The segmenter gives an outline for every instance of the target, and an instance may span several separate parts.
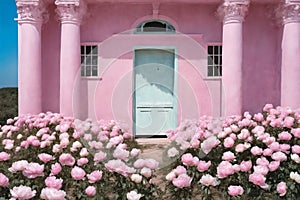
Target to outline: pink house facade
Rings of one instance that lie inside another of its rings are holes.
[[[166,0],[20,0],[16,0],[18,12],[19,50],[19,114],[47,112],[56,112],[82,119],[90,118],[94,120],[113,119],[132,124],[132,131],[138,136],[164,133],[169,128],[175,128],[183,119],[196,119],[203,115],[208,115],[218,117],[227,115],[240,114],[244,111],[257,112],[267,103],[295,108],[300,108],[300,0]]]

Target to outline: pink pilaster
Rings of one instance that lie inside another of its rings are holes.
[[[281,102],[282,106],[288,106],[295,109],[300,107],[300,1],[295,0],[293,1],[289,1],[285,4],[283,6],[281,10],[282,12],[283,25],[282,52],[282,57],[281,80]]]
[[[42,112],[42,96],[41,61],[41,26],[45,16],[45,9],[43,4],[41,0],[16,0],[16,3],[18,11],[18,18],[15,20],[18,21],[18,42],[19,46],[18,53],[18,88],[19,96],[18,102],[19,106],[19,115],[28,113],[35,114]]]
[[[60,113],[66,116],[74,116],[73,105],[74,107],[74,94],[77,94],[76,90],[79,88],[76,85],[77,76],[80,75],[80,25],[83,15],[85,11],[85,7],[83,1],[77,0],[56,0],[55,4],[57,5],[57,12],[60,18],[61,24],[61,52],[60,59]]]
[[[243,26],[243,22],[246,15],[248,9],[249,1],[239,0],[226,0],[218,9],[218,13],[223,21],[223,48],[222,61],[223,65],[222,70],[223,96],[223,115],[227,116],[229,115],[242,114],[242,70],[243,48],[243,36],[242,32]]]

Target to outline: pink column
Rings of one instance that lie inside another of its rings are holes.
[[[223,94],[223,115],[227,116],[231,115],[242,114],[242,72],[243,50],[243,37],[242,32],[244,19],[248,10],[249,1],[237,0],[228,0],[223,3],[218,9],[218,13],[223,21],[223,42],[222,65],[223,63],[222,72]]]
[[[300,108],[300,11],[299,9],[300,5],[300,1],[294,0],[295,1],[290,1],[283,6],[281,10],[282,11],[283,23],[284,27],[283,27],[282,50],[282,57],[281,80],[281,106],[288,106],[294,109]]]
[[[41,27],[43,19],[45,13],[45,9],[41,2],[42,1],[35,1],[17,0],[16,3],[18,11],[18,18],[15,20],[18,21],[18,66],[18,93],[19,115],[28,113],[35,114],[42,112],[42,96],[41,61]]]
[[[74,114],[73,108],[74,104],[74,94],[77,94],[76,90],[79,88],[76,85],[76,80],[80,74],[80,25],[85,9],[82,1],[78,0],[56,0],[55,4],[57,5],[57,12],[60,18],[61,22],[61,37],[60,76],[60,113],[66,116],[73,116]]]

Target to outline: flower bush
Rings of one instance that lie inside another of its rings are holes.
[[[270,104],[268,104],[263,108],[263,112],[253,115],[247,112],[240,116],[233,116],[218,120],[203,116],[199,121],[185,121],[175,130],[168,131],[168,137],[173,143],[166,152],[169,158],[174,160],[173,169],[167,174],[166,179],[168,181],[167,188],[173,198],[190,199],[195,196],[195,193],[199,193],[203,199],[213,199],[211,191],[214,188],[221,193],[221,199],[231,198],[235,199],[239,198],[247,199],[251,198],[256,199],[298,199],[300,195],[300,174],[299,176],[300,162],[300,111],[294,111],[288,108],[279,107],[275,108]],[[180,156],[176,158],[175,154]]]
[[[47,112],[36,115],[26,115],[7,120],[7,125],[1,126],[0,139],[0,198],[5,199],[45,199],[49,200],[70,199],[138,199],[143,196],[144,199],[160,199],[160,189],[150,182],[154,176],[154,172],[158,167],[158,163],[152,159],[142,159],[138,157],[141,152],[133,138],[132,134],[127,132],[117,123],[113,121],[107,121],[93,122],[90,120],[82,121],[71,118],[63,117],[62,115]]]
[[[164,159],[172,164],[162,170],[167,170],[165,177],[166,189],[162,184],[158,185],[154,184],[159,163],[153,159],[144,159],[141,155],[141,150],[131,134],[114,121],[104,121],[94,122],[90,120],[82,121],[52,113],[42,113],[38,115],[25,115],[7,120],[7,124],[1,127],[0,132],[0,199],[98,199],[126,199],[130,200],[149,199],[215,199],[215,194],[220,199],[282,199],[295,200],[300,196],[300,111],[279,107],[275,108],[268,103],[264,108],[262,113],[252,115],[246,111],[242,116],[233,116],[222,119],[214,119],[205,115],[198,120],[188,120],[180,124],[177,129],[168,131],[167,136],[173,143],[166,149]]]

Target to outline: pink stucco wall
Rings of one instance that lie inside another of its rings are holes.
[[[171,46],[177,43],[178,55],[178,98],[179,104],[178,109],[179,121],[186,118],[196,118],[203,114],[219,116],[221,112],[221,84],[220,79],[211,79],[207,78],[205,54],[207,43],[222,43],[222,23],[214,16],[218,5],[196,4],[180,4],[161,4],[158,17],[173,24],[180,33],[187,34],[187,36],[178,36],[171,40],[162,35],[150,36],[140,36],[132,34],[130,30],[143,20],[152,18],[152,5],[146,4],[103,4],[89,5],[88,17],[81,27],[81,43],[99,44],[99,78],[83,78],[79,80],[81,93],[80,98],[80,111],[78,117],[83,118],[90,117],[96,119],[113,119],[117,116],[126,121],[131,120],[132,114],[132,91],[133,49],[137,46]],[[249,15],[244,22],[243,61],[243,110],[259,111],[265,103],[273,103],[277,106],[280,102],[280,59],[281,30],[272,24],[271,20],[266,17],[265,5],[251,5]],[[54,7],[50,7],[50,18],[48,23],[44,25],[42,34],[43,96],[43,111],[59,112],[59,86],[60,30],[59,23],[55,16]],[[197,48],[201,50],[197,55]],[[191,44],[185,47],[184,44]]]

